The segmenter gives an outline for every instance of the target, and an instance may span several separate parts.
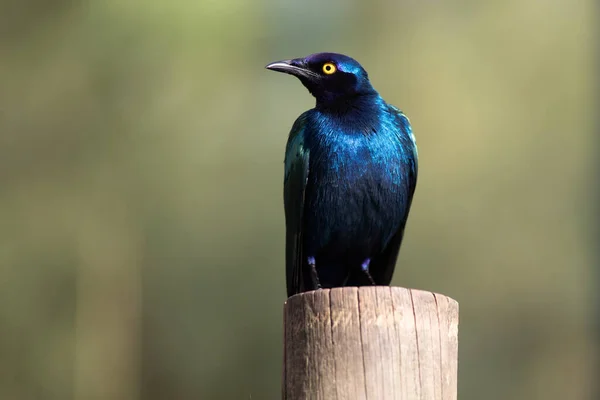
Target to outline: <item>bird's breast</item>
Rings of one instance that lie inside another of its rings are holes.
[[[356,135],[341,134],[321,137],[311,147],[311,152],[314,162],[311,169],[316,170],[320,176],[319,181],[323,184],[331,184],[335,186],[354,185],[362,182],[371,184],[384,183],[388,185],[390,190],[396,185],[401,183],[401,176],[404,152],[400,143],[395,137],[381,134],[363,135]]]
[[[392,137],[341,134],[323,137],[311,146],[311,161],[308,186],[311,188],[307,199],[310,224],[308,231],[314,234],[320,245],[333,241],[350,246],[361,243],[369,249],[382,246],[401,224],[405,214],[405,206],[408,195],[406,188],[407,169],[403,161],[403,153],[400,143]]]

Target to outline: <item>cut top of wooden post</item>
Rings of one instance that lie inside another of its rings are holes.
[[[455,400],[457,396],[458,338],[458,302],[446,296],[426,291],[396,287],[379,286],[375,287],[350,287],[318,290],[299,294],[289,298],[284,305],[284,345],[283,398],[287,400],[352,400],[356,399],[373,400],[397,399],[402,400]]]

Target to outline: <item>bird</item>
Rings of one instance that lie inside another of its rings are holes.
[[[312,290],[349,286],[390,285],[401,245],[417,181],[418,167],[418,154],[416,142],[409,119],[400,109],[386,102],[374,88],[365,69],[354,58],[338,53],[324,52],[304,57],[273,62],[267,65],[267,69],[295,76],[316,100],[315,107],[301,114],[292,125],[286,145],[284,163],[284,190],[286,287],[288,297]]]

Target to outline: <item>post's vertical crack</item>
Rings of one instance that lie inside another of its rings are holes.
[[[330,323],[330,328],[331,342],[333,358],[333,372],[334,370],[333,377],[335,382],[336,382],[337,370],[337,361],[335,345],[333,333],[333,317],[332,312],[331,289],[329,289],[328,294],[329,303]],[[335,398],[337,399],[338,397],[337,389]]]
[[[390,293],[390,298],[394,322],[393,326],[394,326],[395,339],[399,341],[398,357],[399,363],[399,371],[402,371],[402,362],[401,339],[399,335],[398,334],[397,324],[398,322],[396,318],[396,307],[394,303],[394,299],[392,287],[390,285],[389,289]],[[402,392],[402,388],[398,394],[400,396]]]
[[[362,316],[360,304],[360,288],[357,288],[357,297],[358,311],[359,325],[360,341],[361,349],[363,364],[363,374],[364,382],[365,396],[368,400],[367,385],[366,369],[365,354],[364,345],[362,331]]]
[[[413,296],[412,290],[408,289],[410,294],[414,320],[415,332],[416,343],[417,357],[417,362],[419,373],[419,389],[421,392],[422,388],[421,366],[420,364],[420,353],[418,336],[417,321],[415,306]]]
[[[439,306],[436,294],[434,292],[433,294],[436,306],[436,313],[438,321],[438,333],[439,343],[440,355],[439,354],[440,361],[439,363],[440,365],[441,391],[441,396],[443,400],[444,396],[444,379],[443,356],[442,345],[441,330],[440,313]]]

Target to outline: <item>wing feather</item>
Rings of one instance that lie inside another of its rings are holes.
[[[407,199],[405,205],[405,216],[399,228],[389,241],[384,251],[372,261],[373,270],[375,274],[374,278],[379,284],[389,285],[392,278],[399,251],[403,238],[406,222],[411,206],[413,196],[416,188],[418,171],[418,152],[416,142],[409,119],[400,109],[390,105],[391,112],[396,115],[397,122],[401,130],[400,139],[409,152],[406,167],[408,169],[405,182]]]
[[[303,251],[303,238],[304,216],[306,187],[309,171],[309,150],[305,147],[304,136],[306,125],[306,115],[302,114],[295,122],[290,132],[286,149],[284,183],[284,201],[286,224],[286,284],[288,297],[301,291],[304,286],[302,268],[307,261]]]

